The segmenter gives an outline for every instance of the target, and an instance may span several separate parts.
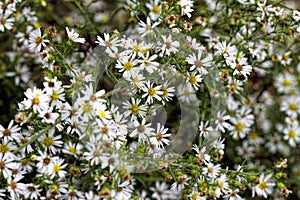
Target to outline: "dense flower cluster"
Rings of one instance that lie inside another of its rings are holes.
[[[0,31],[6,34],[0,41],[10,38],[11,45],[1,56],[1,80],[9,81],[23,90],[14,118],[5,125],[0,125],[0,199],[85,199],[90,200],[105,199],[122,200],[126,199],[147,200],[187,199],[196,200],[221,198],[230,200],[256,198],[286,199],[292,195],[297,196],[300,167],[295,156],[300,144],[300,100],[298,91],[300,68],[299,46],[300,36],[300,12],[276,1],[270,0],[246,0],[226,1],[208,0],[144,1],[128,0],[110,5],[104,1],[83,1],[71,0],[62,4],[73,9],[66,17],[53,15],[58,25],[49,26],[37,7],[42,7],[51,11],[51,7],[61,6],[40,1],[29,2],[6,0],[0,4]],[[34,81],[34,76],[42,70],[41,77]]]

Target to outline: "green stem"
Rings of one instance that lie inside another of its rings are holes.
[[[48,126],[48,127],[44,129],[38,134],[34,137],[22,145],[18,147],[14,152],[13,150],[13,154],[16,154],[22,149],[28,145],[32,143],[38,139],[39,137],[47,132],[52,128],[54,127],[52,126]],[[54,126],[59,123],[59,122],[54,125]]]
[[[75,2],[74,0],[75,4],[77,7],[81,12],[84,16],[84,17],[87,22],[88,26],[90,26],[92,28],[93,32],[90,34],[97,34],[98,32],[98,31],[95,26],[93,22],[91,20],[88,14],[84,8],[82,6],[79,1],[75,0]]]

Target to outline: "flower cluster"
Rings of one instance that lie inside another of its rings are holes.
[[[297,90],[300,80],[299,48],[300,34],[300,12],[280,2],[269,0],[247,0],[225,1],[209,0],[143,1],[129,0],[110,4],[103,1],[73,0],[61,3],[67,8],[73,10],[67,15],[61,11],[59,3],[41,1],[27,2],[6,0],[0,4],[0,31],[4,33],[0,40],[9,44],[1,55],[1,84],[11,82],[18,94],[18,102],[14,119],[0,125],[0,199],[85,199],[89,200],[104,199],[146,199],[166,200],[171,199],[228,199],[269,198],[278,199],[297,198],[300,167],[296,158],[300,140],[300,98]],[[45,12],[53,13],[46,17]]]

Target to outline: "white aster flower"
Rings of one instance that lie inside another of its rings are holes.
[[[37,29],[32,31],[29,36],[29,49],[35,52],[36,53],[40,52],[43,45],[44,48],[46,45],[45,43],[49,42],[49,40],[45,40],[44,37],[47,35],[43,35],[42,37],[41,30],[40,28]]]
[[[190,19],[191,15],[191,12],[195,11],[190,7],[194,7],[193,6],[194,1],[190,0],[181,0],[177,3],[181,6],[181,14],[183,15],[187,15]]]
[[[79,38],[79,34],[74,31],[74,29],[71,29],[71,32],[67,26],[66,28],[67,34],[69,39],[73,41],[73,42],[80,43],[85,43],[85,38]]]
[[[264,174],[261,174],[259,179],[259,183],[254,187],[253,186],[252,197],[256,196],[255,195],[255,193],[259,196],[264,196],[262,197],[267,198],[269,193],[270,194],[271,194],[273,190],[273,186],[275,186],[275,182],[274,184],[271,179],[272,178],[272,174],[270,174],[265,177]]]

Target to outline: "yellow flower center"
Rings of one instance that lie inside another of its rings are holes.
[[[35,39],[35,43],[38,44],[42,43],[43,39],[40,37],[36,37]]]
[[[212,167],[209,167],[208,169],[208,173],[213,174],[214,170]]]
[[[60,171],[60,165],[56,164],[53,166],[53,171],[56,173]]]
[[[58,100],[59,98],[59,96],[57,92],[53,91],[51,96],[52,100]]]
[[[286,61],[290,58],[289,57],[288,55],[283,55],[283,60]]]
[[[221,190],[222,189],[224,188],[224,182],[222,180],[221,182],[219,182],[218,186]]]
[[[298,110],[298,105],[295,103],[290,103],[289,105],[289,109],[294,111]]]
[[[259,188],[263,190],[266,190],[267,188],[267,182],[265,181],[261,181],[259,184]]]
[[[136,83],[140,82],[139,78],[137,76],[133,76],[132,79],[133,82]]]
[[[167,89],[163,87],[162,89],[163,93],[162,96],[165,97],[169,94],[168,93]]]
[[[157,5],[153,5],[152,10],[153,13],[158,14],[160,11],[160,7]]]
[[[196,76],[192,75],[193,76],[190,76],[189,82],[193,85],[197,83],[197,81]]]
[[[10,151],[10,150],[6,144],[0,144],[0,152],[4,154]]]
[[[43,141],[43,142],[46,147],[49,147],[53,145],[54,143],[54,141],[52,137],[46,137]]]
[[[192,200],[197,200],[199,196],[197,193],[194,193],[191,197]]]
[[[140,51],[140,47],[137,43],[137,45],[134,45],[132,49],[134,50],[132,51],[139,52]]]
[[[256,140],[258,138],[258,134],[254,132],[250,134],[250,138],[253,140]]]
[[[136,104],[132,105],[130,108],[131,112],[135,115],[137,115],[139,111],[139,106]]]
[[[292,84],[290,80],[285,79],[284,81],[283,79],[282,85],[285,87],[287,87],[291,85]]]
[[[290,130],[289,133],[289,137],[292,138],[296,138],[296,134],[297,135],[295,131],[294,130]]]
[[[133,67],[133,66],[130,62],[126,62],[125,64],[124,62],[124,68],[126,71],[130,71]]]
[[[244,125],[243,124],[239,122],[239,124],[238,122],[235,126],[236,131],[240,132],[244,129]]]
[[[205,180],[200,180],[199,182],[199,186],[203,188],[206,188],[207,186],[207,184]]]
[[[150,96],[154,96],[156,94],[156,90],[153,88],[149,88],[148,93]]]
[[[39,98],[39,94],[37,94],[36,94],[34,99],[33,97],[32,104],[34,105],[38,105],[40,102]]]
[[[69,149],[69,153],[70,152],[74,154],[76,152],[76,148],[73,146],[72,145]]]
[[[82,108],[84,113],[91,113],[93,109],[91,103],[90,105],[87,101],[83,106]]]
[[[100,109],[99,114],[100,118],[104,118],[105,120],[106,116],[105,111],[101,110]]]
[[[108,18],[106,16],[102,16],[99,20],[100,23],[105,23],[106,22]]]

